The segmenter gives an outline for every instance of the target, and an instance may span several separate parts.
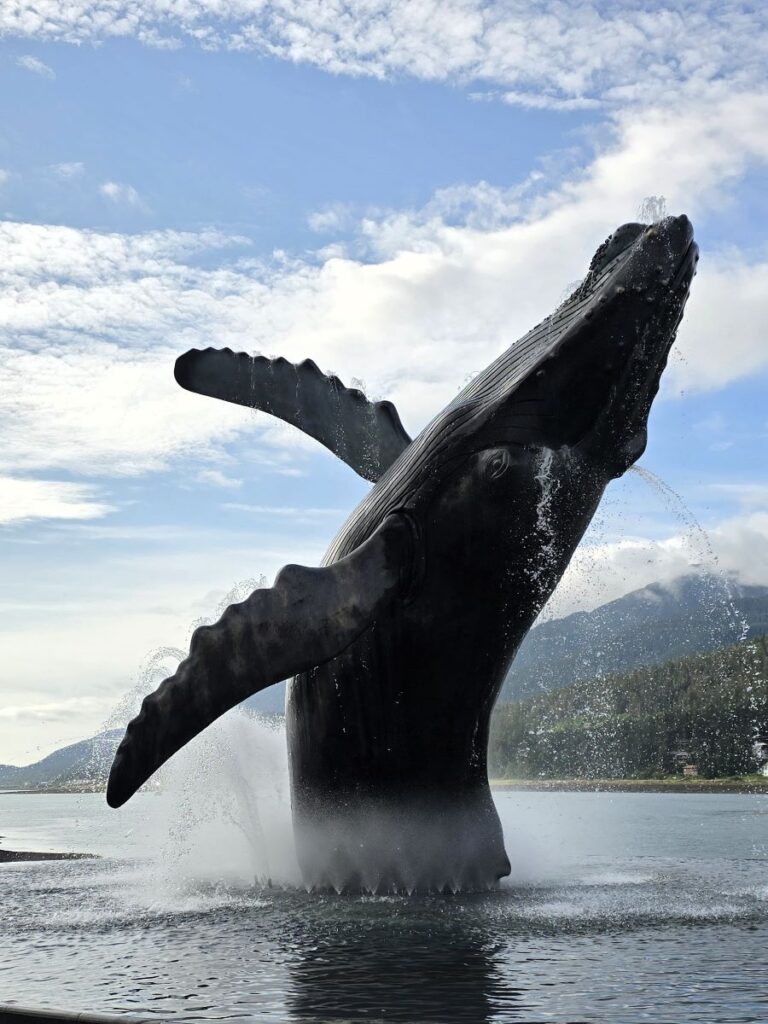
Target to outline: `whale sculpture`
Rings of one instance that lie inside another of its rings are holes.
[[[120,806],[176,751],[223,713],[256,692],[290,676],[286,706],[293,816],[299,857],[307,886],[357,890],[436,890],[489,887],[511,870],[487,779],[487,746],[490,712],[516,650],[567,566],[608,484],[639,458],[645,447],[648,415],[685,304],[699,255],[690,222],[683,215],[653,224],[624,224],[599,247],[582,283],[565,303],[482,372],[412,441],[390,402],[371,402],[307,361],[298,365],[224,350],[191,351],[177,359],[175,378],[187,390],[266,411],[311,434],[374,485],[334,539],[320,568],[284,567],[273,585],[228,608],[216,624],[195,630],[187,659],[144,702],[115,755],[106,796],[112,806]]]

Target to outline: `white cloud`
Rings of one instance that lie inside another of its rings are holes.
[[[0,524],[37,519],[89,519],[103,516],[114,509],[108,504],[94,500],[94,487],[69,482],[0,476]]]
[[[19,703],[5,703],[0,709],[0,728],[2,732],[2,762],[18,765],[34,763],[61,747],[99,732],[114,703],[109,698],[97,697],[68,697],[31,703],[23,698],[28,695],[18,694]]]
[[[763,510],[732,518],[720,524],[709,533],[713,548],[723,569],[738,576],[743,583],[764,584],[768,581],[768,511]]]
[[[208,49],[222,48],[271,54],[293,62],[312,64],[331,72],[382,78],[406,75],[427,80],[489,83],[497,85],[507,102],[570,109],[598,103],[679,100],[683,84],[689,97],[727,81],[748,85],[764,80],[768,19],[763,7],[733,0],[668,0],[652,9],[636,0],[546,0],[532,5],[528,0],[439,0],[380,0],[354,5],[335,1],[319,4],[313,0],[182,0],[169,6],[166,0],[146,0],[141,5],[125,0],[105,5],[94,0],[74,0],[66,4],[30,5],[1,0],[0,31],[9,36],[79,42],[131,36],[149,45],[176,47],[184,37]]]
[[[50,169],[53,174],[61,179],[68,180],[78,177],[84,172],[84,163],[77,161],[70,162],[62,162],[49,165]]]
[[[350,511],[337,508],[325,507],[298,506],[294,507],[286,506],[274,506],[260,505],[236,502],[230,502],[222,505],[223,509],[251,514],[263,517],[275,517],[293,522],[305,523],[326,521],[330,519],[342,522]]]
[[[14,722],[27,722],[42,723],[75,721],[79,723],[82,719],[84,714],[92,714],[95,706],[98,713],[105,714],[109,707],[108,703],[90,698],[77,697],[65,700],[25,705],[13,705],[0,707],[0,718]]]
[[[155,231],[131,235],[98,232],[65,227],[0,221],[0,242],[4,255],[0,271],[3,289],[13,288],[27,281],[53,280],[60,277],[76,283],[78,287],[106,284],[118,276],[144,277],[154,274],[178,279],[182,287],[185,281],[178,277],[183,268],[181,261],[190,260],[200,253],[248,245],[248,239],[212,230],[199,232]],[[193,278],[191,270],[185,282],[191,283]]]
[[[493,90],[495,91],[475,92],[470,94],[470,100],[488,102],[499,101],[515,106],[531,109],[565,111],[586,110],[599,109],[603,105],[600,100],[583,96],[577,96],[569,98],[563,98],[548,92],[537,93],[514,90]]]
[[[7,183],[10,177],[10,173],[5,169],[0,168],[0,187]]]
[[[363,377],[372,395],[391,397],[414,430],[456,393],[457,387],[552,309],[568,284],[582,275],[596,246],[620,222],[632,219],[643,196],[665,194],[671,212],[685,210],[694,217],[718,207],[746,170],[768,161],[768,94],[745,93],[688,105],[683,110],[648,110],[618,117],[615,136],[584,171],[555,188],[539,175],[503,190],[484,183],[441,190],[424,209],[365,218],[355,248],[365,248],[364,260],[327,252],[314,260],[291,259],[281,253],[269,265],[238,257],[245,240],[215,232],[121,235],[9,222],[0,225],[4,261],[0,269],[0,380],[5,396],[0,421],[10,440],[0,454],[0,468],[38,472],[59,469],[126,474],[161,468],[177,455],[211,456],[217,446],[244,431],[258,430],[262,446],[298,450],[311,444],[299,434],[239,408],[189,395],[175,385],[171,373],[174,357],[188,347],[213,345],[281,354],[296,361],[309,356],[344,378]],[[668,378],[673,389],[717,387],[767,366],[768,356],[761,325],[768,322],[768,260],[749,263],[743,253],[705,253]]]
[[[121,204],[144,210],[146,207],[144,202],[135,188],[127,184],[108,181],[99,186],[99,193],[116,204]]]
[[[224,441],[253,424],[247,413],[227,404],[190,398],[173,382],[172,369],[177,350],[162,348],[134,353],[112,344],[92,342],[87,337],[68,346],[57,343],[38,351],[15,348],[0,349],[0,380],[6,396],[0,409],[0,423],[7,445],[0,454],[0,467],[28,470],[63,469],[95,474],[130,475],[165,468],[170,458],[195,451],[200,459],[211,456],[211,444]]]
[[[55,71],[41,60],[30,55],[25,55],[18,58],[16,62],[18,66],[37,75],[53,80],[56,78]]]
[[[349,227],[352,219],[351,211],[346,205],[337,203],[311,213],[306,220],[311,230],[320,233],[334,233]]]
[[[201,483],[221,488],[230,489],[239,489],[242,485],[243,480],[228,476],[220,470],[216,469],[206,469],[200,471],[197,475],[197,481]]]
[[[686,313],[675,358],[670,365],[668,386],[692,390],[716,388],[729,381],[758,372],[768,364],[768,260],[750,264],[738,251],[704,258]]]
[[[768,511],[758,511],[724,520],[710,528],[705,535],[694,530],[672,534],[658,539],[640,536],[627,536],[614,541],[581,545],[544,612],[544,618],[560,617],[579,610],[589,610],[655,582],[669,583],[681,576],[700,571],[709,572],[723,581],[723,596],[728,596],[728,579],[734,578],[744,584],[768,585]]]
[[[493,185],[483,180],[472,184],[457,184],[439,188],[422,208],[393,214],[389,211],[371,210],[363,221],[370,240],[376,239],[377,248],[382,252],[395,251],[401,243],[396,239],[394,245],[385,241],[392,228],[404,227],[408,234],[406,244],[412,246],[419,234],[427,240],[439,227],[464,227],[482,231],[491,231],[510,226],[524,217],[532,201],[547,185],[547,179],[542,171],[536,169],[515,185],[504,187]],[[346,227],[350,226],[350,211],[346,210]],[[331,213],[345,208],[337,206],[329,209]]]
[[[760,481],[709,484],[709,489],[737,502],[738,513],[707,524],[705,530],[679,495],[642,465],[611,484],[584,542],[577,550],[554,595],[544,610],[543,618],[559,617],[581,610],[589,610],[657,581],[667,584],[684,575],[702,571],[721,581],[721,598],[728,601],[730,580],[749,585],[768,585],[768,486]]]

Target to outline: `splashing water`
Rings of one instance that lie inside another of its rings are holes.
[[[163,765],[146,788],[155,798],[144,793],[133,799],[143,800],[147,813],[125,834],[127,841],[123,850],[111,848],[121,857],[130,856],[138,861],[136,873],[126,876],[126,885],[155,892],[159,904],[170,895],[216,883],[245,887],[300,884],[300,877],[294,848],[285,728],[279,716],[255,715],[242,705],[222,716]],[[151,651],[140,668],[136,682],[103,723],[102,733],[124,727],[138,712],[142,699],[175,671],[186,652],[174,647],[161,647]],[[244,600],[252,591],[268,584],[265,576],[240,581],[219,601],[212,614],[191,622],[189,632],[217,620],[228,605]],[[104,775],[104,758],[111,758],[112,745],[98,746],[93,759],[93,776]],[[122,809],[111,813],[120,817]]]
[[[698,520],[677,491],[651,471],[643,467],[633,466],[630,471],[644,481],[663,502],[665,506],[678,520],[684,527],[685,539],[692,551],[691,565],[704,567],[708,578],[717,590],[733,626],[735,640],[742,641],[746,639],[749,629],[746,619],[741,615],[736,607],[730,580],[722,568],[712,546],[709,536]]]
[[[681,525],[682,549],[671,558],[683,584],[673,639],[672,623],[660,641],[652,630],[645,638],[641,631],[628,634],[612,603],[638,588],[653,617],[652,603],[674,600],[676,585],[656,582],[664,575],[665,563],[655,566],[653,547],[628,537],[624,556],[623,540],[616,543],[616,516],[626,523],[639,513],[653,518],[651,507],[621,496],[614,483],[597,510],[585,540],[570,563],[560,584],[543,608],[536,625],[545,625],[544,633],[531,637],[530,654],[523,651],[526,684],[546,690],[557,684],[551,671],[531,672],[532,657],[547,660],[551,654],[558,664],[566,665],[570,681],[597,679],[629,669],[632,658],[637,664],[657,662],[660,649],[671,646],[674,658],[746,640],[748,629],[733,583],[719,564],[707,534],[678,494],[647,470],[636,468],[624,477],[625,485],[635,479],[654,494]],[[546,485],[547,463],[543,458],[538,475],[541,499],[538,511],[539,536],[547,520],[548,507],[555,511]],[[742,644],[746,674],[752,679],[753,695],[761,672],[757,653],[752,644]],[[581,610],[591,613],[579,623],[576,635],[569,626],[560,631],[556,621]],[[625,610],[631,621],[637,607],[630,602]],[[659,587],[668,595],[662,598]]]
[[[161,865],[167,880],[195,883],[210,880],[260,886],[297,885],[300,881],[293,842],[285,732],[281,724],[235,709],[205,730],[165,765],[160,774],[161,797],[166,814],[165,835],[149,855]]]
[[[640,223],[655,223],[663,219],[666,215],[666,198],[662,195],[654,195],[646,197],[639,203],[637,211],[637,218]]]
[[[123,899],[127,905],[180,907],[217,894],[228,898],[239,892],[274,887],[298,887],[301,881],[295,854],[291,813],[285,733],[283,724],[234,708],[184,747],[157,772],[149,789],[136,795],[126,807],[110,813],[103,826],[104,834],[91,839],[96,849],[108,852],[124,865],[127,859],[133,862],[132,870],[119,869]]]
[[[574,279],[565,285],[558,296],[557,305],[558,309],[564,305],[574,294],[579,289],[582,284],[583,279]]]
[[[262,574],[257,577],[247,578],[235,584],[220,600],[210,616],[202,616],[192,621],[188,630],[188,639],[190,639],[193,632],[199,627],[214,624],[223,614],[227,607],[235,603],[239,603],[247,599],[253,591],[266,588],[268,584],[267,577]],[[182,659],[187,655],[172,648],[159,648],[160,651],[166,650],[181,654]]]
[[[749,633],[749,624],[736,606],[732,583],[720,564],[708,534],[677,491],[651,471],[643,467],[635,466],[630,470],[648,484],[683,525],[687,542],[693,550],[691,564],[703,567],[705,571],[704,577],[710,589],[713,602],[725,611],[733,634],[732,642],[741,644],[745,672],[753,679],[753,684],[749,686],[749,699],[752,716],[753,743],[757,741],[760,733],[759,723],[761,710],[756,699],[756,688],[754,684],[760,677],[760,664],[757,649],[751,644],[746,643]]]
[[[533,573],[533,579],[538,585],[543,599],[548,581],[548,571],[558,554],[556,547],[557,532],[553,523],[554,502],[561,485],[559,480],[552,471],[555,457],[554,452],[551,448],[543,447],[538,455],[535,476],[535,480],[539,490],[539,496],[536,508],[536,530],[540,545]]]
[[[135,683],[118,702],[102,724],[101,732],[125,727],[131,719],[137,715],[143,698],[158,686],[161,681],[174,672],[178,664],[187,654],[181,649],[169,646],[161,646],[150,651],[140,666]]]

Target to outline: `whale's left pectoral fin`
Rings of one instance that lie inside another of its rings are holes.
[[[175,672],[144,700],[139,715],[131,721],[115,756],[107,788],[107,801],[113,808],[122,805],[162,764],[213,721],[251,695],[275,683],[330,660],[351,644],[375,619],[380,612],[407,589],[413,557],[413,538],[410,524],[405,516],[395,513],[387,517],[371,537],[343,559],[322,569],[288,565],[279,573],[272,588],[254,591],[244,602],[230,605],[216,624],[198,628],[192,636],[189,654]]]
[[[345,387],[337,377],[324,374],[311,359],[295,364],[281,357],[273,359],[234,352],[229,349],[190,350],[177,359],[174,372],[177,382],[187,390],[266,412],[291,424],[316,439],[366,479],[375,483],[410,443],[411,439],[403,427],[395,406],[389,401],[371,402],[360,389]]]

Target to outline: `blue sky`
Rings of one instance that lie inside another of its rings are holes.
[[[556,305],[604,237],[654,195],[693,218],[702,252],[701,270],[653,417],[644,465],[669,483],[705,525],[722,568],[748,582],[768,582],[768,473],[765,468],[768,281],[766,18],[747,4],[534,4],[376,0],[369,4],[207,3],[97,5],[80,0],[43,18],[35,5],[0,6],[0,230],[5,257],[0,272],[0,542],[3,560],[0,762],[20,763],[95,730],[138,676],[143,658],[157,645],[184,647],[194,621],[210,616],[235,583],[272,576],[287,560],[313,564],[368,486],[324,450],[266,418],[179,391],[172,379],[173,359],[188,347],[211,344],[304,358],[395,402],[414,433],[474,373]],[[679,516],[635,475],[614,485],[589,541],[552,605],[554,614],[594,605],[656,579],[672,579],[696,562],[701,541],[687,537]]]

